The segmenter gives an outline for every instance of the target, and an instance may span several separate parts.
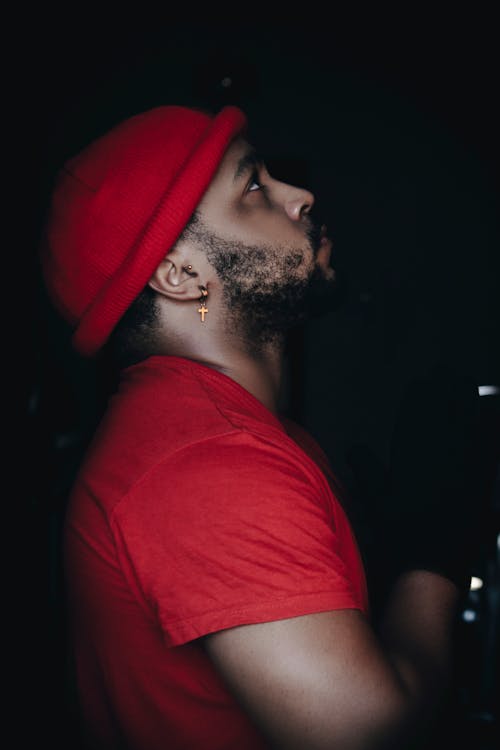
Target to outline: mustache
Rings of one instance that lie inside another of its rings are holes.
[[[322,222],[317,221],[307,216],[306,231],[306,235],[308,238],[313,250],[315,256],[319,249],[321,241],[321,229],[323,225]]]

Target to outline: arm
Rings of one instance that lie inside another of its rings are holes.
[[[477,434],[477,391],[474,384],[449,372],[438,372],[412,386],[402,406],[393,438],[388,508],[378,536],[378,548],[393,550],[393,583],[377,618],[377,629],[373,629],[359,611],[352,609],[330,611],[259,625],[250,625],[219,632],[206,638],[207,652],[250,714],[278,748],[364,750],[414,747],[435,713],[449,677],[454,626],[461,596],[467,590],[471,556],[475,546],[476,507],[471,514],[476,474],[473,448]]]
[[[447,578],[425,571],[405,573],[397,582],[386,608],[378,635],[360,612],[352,609],[325,612],[266,623],[230,628],[205,637],[205,649],[242,705],[275,747],[291,750],[339,748],[343,750],[400,749],[425,727],[435,708],[446,683],[450,659],[450,645],[458,598],[458,590]]]

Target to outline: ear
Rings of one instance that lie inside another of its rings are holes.
[[[189,264],[186,258],[185,254],[174,248],[161,262],[148,282],[149,286],[157,292],[170,299],[181,301],[190,301],[200,298],[199,279],[198,274],[193,270],[188,271],[186,268]]]

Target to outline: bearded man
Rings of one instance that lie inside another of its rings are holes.
[[[362,556],[324,451],[305,430],[279,413],[286,333],[299,322],[331,308],[336,286],[327,229],[312,220],[313,194],[274,178],[246,136],[246,114],[231,105],[212,115],[194,108],[168,105],[148,110],[119,123],[65,163],[55,184],[41,252],[42,272],[54,305],[74,329],[72,344],[83,357],[107,352],[118,366],[120,379],[76,477],[67,508],[64,529],[64,561],[72,655],[87,747],[100,749],[157,750],[188,748],[204,750],[254,750],[268,747],[347,750],[404,746],[426,725],[439,700],[449,671],[451,634],[461,587],[451,572],[419,561],[396,577],[380,622],[372,623]]]

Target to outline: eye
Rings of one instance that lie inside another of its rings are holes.
[[[263,190],[264,188],[260,180],[259,173],[255,169],[251,176],[251,178],[247,185],[247,192],[254,192],[258,190]]]

